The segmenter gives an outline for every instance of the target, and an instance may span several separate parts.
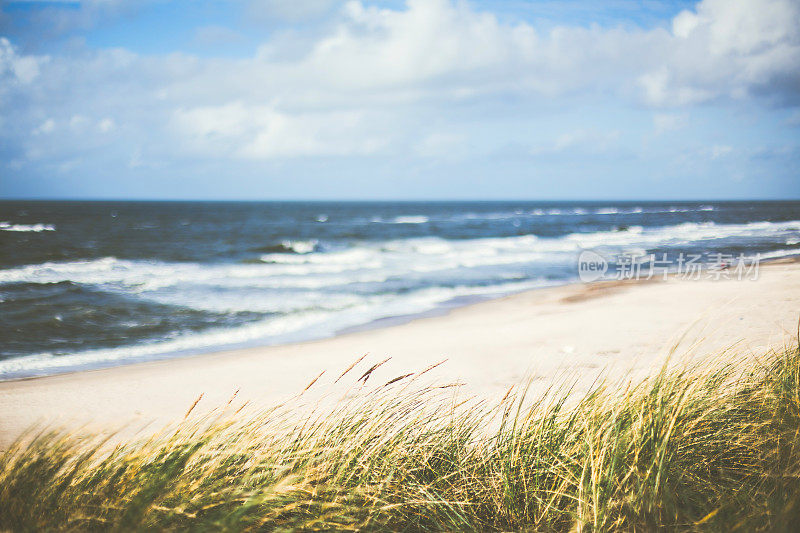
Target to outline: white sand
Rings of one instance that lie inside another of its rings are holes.
[[[762,266],[758,281],[666,281],[577,285],[533,291],[453,310],[447,316],[419,319],[403,325],[348,334],[326,340],[282,346],[246,349],[107,369],[0,383],[0,449],[34,423],[72,427],[115,428],[133,420],[132,428],[153,420],[158,424],[181,418],[201,393],[205,394],[196,409],[205,410],[225,404],[237,389],[239,399],[251,400],[255,405],[273,403],[298,393],[323,370],[328,370],[314,388],[324,387],[363,353],[371,354],[357,367],[362,371],[387,357],[392,359],[370,376],[370,383],[381,383],[447,358],[447,362],[429,374],[437,380],[464,382],[464,393],[490,396],[503,395],[509,387],[532,373],[543,387],[565,371],[577,375],[584,386],[603,371],[613,376],[632,369],[639,374],[658,368],[673,345],[680,340],[677,353],[695,357],[736,345],[738,354],[763,354],[767,349],[794,343],[800,311],[800,264],[789,260]]]

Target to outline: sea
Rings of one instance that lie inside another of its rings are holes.
[[[583,250],[595,250],[613,258],[628,253],[666,254],[674,260],[681,254],[699,254],[706,262],[720,254],[764,260],[800,254],[800,201],[746,202],[221,202],[1,201],[0,206],[0,380],[83,370],[234,348],[305,341],[443,312],[457,306],[516,292],[579,281],[577,260]]]

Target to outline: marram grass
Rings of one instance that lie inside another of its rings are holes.
[[[566,390],[552,390],[538,399],[525,398],[525,388],[515,389],[494,407],[477,402],[459,404],[453,388],[417,385],[414,374],[308,414],[286,406],[255,413],[231,408],[200,418],[193,417],[149,439],[114,445],[101,438],[53,432],[29,435],[0,457],[0,530],[214,530],[561,531],[650,531],[654,530],[769,531],[797,530],[800,525],[800,354],[794,347],[753,362],[749,368],[725,363],[725,355],[699,366],[666,369],[641,383],[626,386],[598,385],[580,399]]]

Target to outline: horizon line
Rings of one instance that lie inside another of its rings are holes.
[[[432,198],[428,199],[406,198],[395,199],[363,198],[320,199],[306,198],[246,199],[210,199],[174,198],[76,198],[42,197],[26,197],[12,198],[0,197],[0,202],[140,202],[183,203],[196,202],[219,203],[265,203],[269,202],[302,203],[448,203],[468,202],[477,203],[496,203],[533,202],[554,203],[577,202],[585,203],[592,202],[662,203],[673,202],[796,202],[800,201],[800,196],[787,198],[693,198],[641,199],[601,198],[597,199],[577,198],[547,199],[525,198],[508,198],[488,199],[466,198],[462,199],[454,198]]]

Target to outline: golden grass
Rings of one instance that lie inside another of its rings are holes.
[[[448,385],[422,387],[415,375],[406,375],[325,408],[303,412],[285,405],[254,413],[233,407],[198,418],[190,418],[150,438],[112,446],[103,438],[49,431],[27,436],[0,458],[0,530],[296,530],[583,531],[649,530],[788,531],[800,524],[800,352],[793,348],[771,354],[748,368],[726,363],[724,355],[701,365],[669,369],[641,382],[622,386],[602,382],[581,398],[557,386],[539,398],[526,398],[526,387],[515,388],[495,406],[473,401],[461,402]],[[374,366],[358,379],[368,378]]]

